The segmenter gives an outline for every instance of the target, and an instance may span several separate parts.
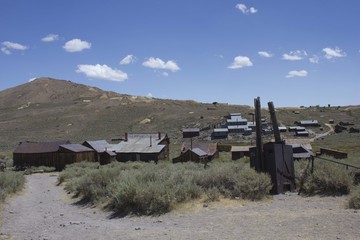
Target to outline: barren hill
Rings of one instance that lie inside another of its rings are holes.
[[[168,100],[126,95],[104,91],[98,88],[79,84],[69,81],[46,78],[40,78],[28,83],[9,89],[0,92],[0,151],[12,151],[19,141],[36,141],[69,140],[80,143],[86,140],[94,140],[103,139],[110,140],[115,137],[123,137],[125,132],[133,133],[152,132],[165,132],[170,136],[172,143],[181,143],[181,129],[185,127],[192,127],[205,128],[212,127],[224,121],[224,117],[230,113],[239,112],[251,121],[253,117],[248,114],[254,110],[249,106],[237,105],[202,103],[191,101]],[[355,123],[355,127],[360,128],[360,106],[350,106],[346,107],[319,107],[295,108],[276,108],[279,123],[289,126],[302,119],[316,119],[323,125],[332,119],[337,123],[341,121]],[[262,116],[269,119],[268,111],[264,108]],[[262,103],[263,107],[267,107],[266,103]],[[206,135],[210,135],[210,129]]]
[[[42,78],[25,84],[0,92],[0,129],[1,133],[0,146],[3,150],[12,150],[19,141],[32,140],[45,141],[67,139],[77,142],[81,142],[85,140],[106,139],[121,136],[126,132],[165,132],[176,140],[180,135],[182,127],[197,127],[201,128],[221,122],[224,116],[231,112],[242,112],[246,115],[249,111],[249,107],[223,104],[217,104],[216,108],[211,104],[206,104],[190,101],[165,100],[119,94],[112,92],[107,92],[97,88],[74,83],[70,81]]]

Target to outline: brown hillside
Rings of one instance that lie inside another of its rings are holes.
[[[249,107],[223,104],[217,104],[216,110],[208,110],[208,108],[214,108],[214,104],[205,104],[192,101],[164,100],[118,94],[111,92],[106,92],[96,88],[78,84],[69,81],[41,78],[25,84],[0,92],[0,129],[1,133],[0,146],[1,150],[12,150],[19,141],[30,140],[39,140],[43,141],[68,139],[75,142],[81,142],[85,140],[105,139],[109,140],[114,137],[122,136],[126,132],[167,132],[175,142],[181,135],[181,128],[186,127],[197,127],[201,128],[221,122],[224,116],[231,112],[241,112],[246,115],[249,111]]]

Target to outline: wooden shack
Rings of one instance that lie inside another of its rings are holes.
[[[209,142],[210,143],[202,142],[199,142],[195,143],[183,143],[181,149],[181,155],[173,159],[173,163],[180,162],[188,162],[188,161],[204,163],[204,162],[208,162],[219,156],[218,145],[217,143],[213,143]]]
[[[208,154],[202,150],[198,148],[194,148],[192,149],[188,149],[179,156],[173,159],[173,163],[185,162],[189,162],[189,161],[197,163],[204,163],[204,164],[210,161],[209,158]]]
[[[242,158],[246,156],[246,157],[250,157],[250,151],[249,149],[254,146],[232,146],[231,149],[232,160],[237,160]]]
[[[186,128],[182,129],[183,138],[189,138],[196,137],[200,135],[200,129],[198,128]]]
[[[33,166],[36,167],[40,166],[55,167],[57,171],[61,169],[62,164],[59,164],[58,159],[58,151],[61,145],[70,144],[70,141],[41,142],[34,142],[27,141],[23,142],[20,142],[18,146],[13,153],[13,166],[17,168],[24,168]]]
[[[96,154],[94,150],[84,146],[80,144],[64,144],[66,145],[61,145],[59,146],[57,163],[56,164],[56,168],[57,170],[61,170],[65,168],[65,165],[83,161],[94,162],[96,162]]]

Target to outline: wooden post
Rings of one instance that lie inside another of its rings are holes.
[[[258,98],[254,99],[255,111],[256,132],[256,157],[258,164],[259,162],[260,169],[261,171],[265,171],[265,165],[263,157],[263,149],[262,134],[261,115],[261,108],[260,97],[256,97]]]

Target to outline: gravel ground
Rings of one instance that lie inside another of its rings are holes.
[[[61,186],[56,186],[57,174],[34,174],[27,177],[26,189],[22,193],[12,198],[4,207],[2,211],[2,224],[0,228],[0,239],[50,239],[87,239],[171,239],[273,239],[360,239],[360,211],[345,209],[346,197],[317,197],[305,198],[292,193],[273,196],[270,200],[259,202],[235,201],[225,200],[218,203],[212,203],[206,207],[201,203],[194,203],[183,206],[173,212],[157,217],[137,217],[111,218],[111,214],[96,208],[80,206],[65,192]]]

